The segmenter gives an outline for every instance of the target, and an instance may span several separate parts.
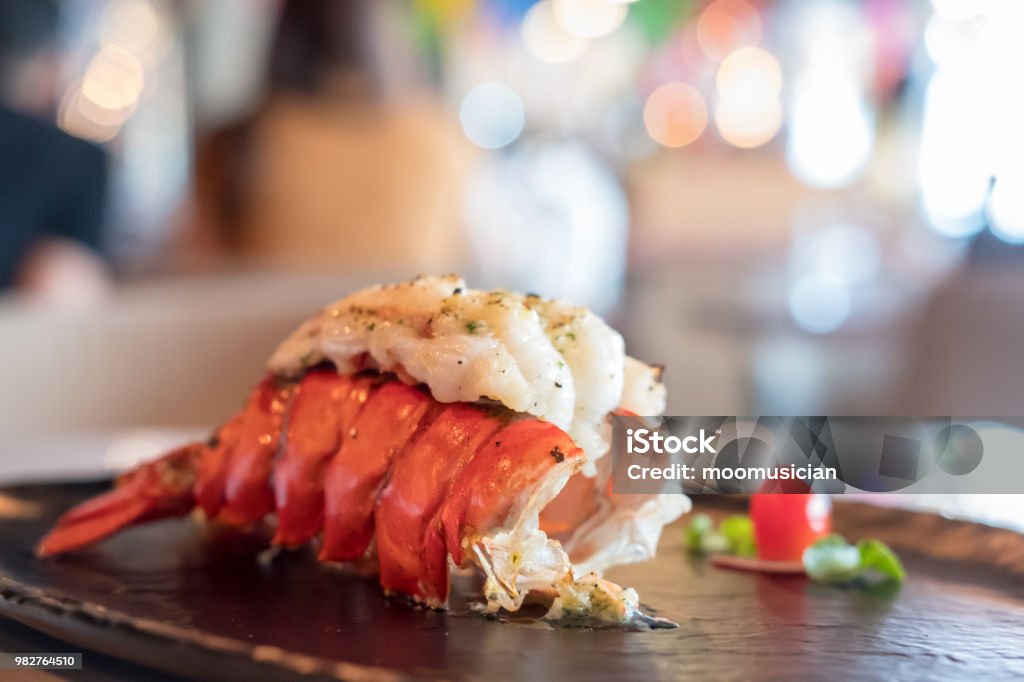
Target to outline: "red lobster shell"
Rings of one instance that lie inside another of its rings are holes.
[[[557,467],[578,471],[583,464],[583,453],[566,433],[553,424],[500,409],[465,403],[439,403],[425,390],[379,374],[340,375],[332,369],[312,370],[296,383],[269,376],[253,390],[243,410],[228,421],[206,443],[192,443],[120,476],[114,489],[65,513],[36,549],[44,557],[74,550],[98,541],[132,524],[185,515],[197,507],[209,518],[236,525],[254,524],[276,513],[275,545],[292,548],[319,538],[319,560],[342,562],[360,560],[374,544],[381,587],[432,606],[444,606],[449,593],[449,554],[458,566],[468,563],[467,549],[477,534],[502,525],[519,500]]]

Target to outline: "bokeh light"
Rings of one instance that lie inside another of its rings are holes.
[[[724,92],[735,88],[756,88],[777,97],[782,89],[782,75],[779,63],[770,53],[763,49],[755,47],[745,47],[732,52],[724,59],[718,71],[716,81],[719,90]]]
[[[567,32],[581,38],[595,38],[611,34],[622,25],[628,13],[628,8],[626,4],[609,2],[608,0],[550,0],[553,5],[554,16],[559,26]]]
[[[772,140],[781,128],[783,117],[782,106],[778,99],[756,101],[755,106],[747,105],[742,98],[732,97],[722,97],[715,110],[715,123],[722,138],[733,146],[746,149],[759,147]]]
[[[822,334],[836,330],[849,318],[852,308],[850,297],[847,287],[841,280],[828,275],[814,274],[798,278],[791,287],[788,299],[788,308],[793,319],[801,328],[813,333]]]
[[[721,61],[732,52],[741,47],[757,45],[760,41],[762,32],[760,16],[755,8],[743,0],[714,0],[704,10],[698,18],[696,29],[697,40],[704,54],[713,61]]]
[[[129,51],[113,45],[108,45],[103,47],[90,63],[83,77],[81,90],[83,95],[99,106],[111,110],[125,109],[134,106],[142,92],[145,85],[145,72],[139,60]]]
[[[700,137],[706,127],[708,118],[707,109],[703,96],[692,86],[682,83],[668,83],[657,88],[646,101],[643,115],[645,127],[651,138],[666,147],[682,147],[692,143]]]
[[[812,3],[793,3],[793,14],[787,18],[793,34],[792,44],[787,47],[793,61],[793,74],[787,78],[788,112],[786,150],[788,165],[795,177],[806,185],[819,189],[837,189],[847,186],[859,178],[867,167],[875,142],[875,110],[867,92],[875,69],[875,55],[866,6],[843,0],[819,0]]]
[[[773,138],[781,127],[783,116],[780,95],[782,84],[781,69],[776,59],[765,50],[753,46],[734,51],[722,63],[716,79],[720,97],[715,112],[715,122],[721,136],[732,145],[742,148],[753,148],[764,144]]]
[[[97,142],[106,142],[117,136],[121,128],[134,111],[146,86],[145,68],[131,52],[114,44],[105,44],[89,63],[82,78],[69,89],[63,98],[58,111],[58,125],[71,134]]]
[[[787,160],[795,177],[809,186],[822,189],[832,189],[846,186],[857,178],[865,168],[873,147],[874,135],[873,121],[870,109],[858,85],[852,79],[845,79],[831,69],[812,69],[797,77],[793,89],[787,150]]]
[[[588,46],[588,40],[574,35],[562,28],[556,20],[551,0],[542,0],[529,9],[523,20],[521,28],[521,36],[524,47],[529,54],[540,61],[551,64],[561,64],[570,62],[582,55]]]
[[[99,143],[106,142],[116,137],[126,118],[125,112],[118,110],[110,110],[99,106],[82,95],[80,82],[72,85],[61,101],[58,111],[57,120],[59,126],[66,132],[77,137]]]
[[[523,104],[518,94],[506,85],[495,82],[479,84],[469,91],[463,99],[460,109],[460,120],[465,134],[474,144],[487,149],[496,149],[506,146],[516,140],[522,131],[525,121]]]
[[[146,93],[155,89],[156,74],[172,43],[173,21],[162,6],[148,0],[113,0],[104,10],[97,24],[98,49],[89,61],[81,77],[71,84],[62,98],[58,111],[58,125],[71,134],[98,142],[106,142],[118,136],[122,128],[135,113]]]

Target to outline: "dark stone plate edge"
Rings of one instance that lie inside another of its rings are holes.
[[[251,646],[237,640],[202,633],[172,626],[150,619],[132,617],[97,604],[53,596],[0,575],[0,614],[36,630],[69,643],[148,667],[195,679],[260,681],[293,680],[298,676],[311,681],[373,682],[418,679],[385,669],[334,661],[286,651],[274,646]],[[135,635],[128,647],[121,635],[126,632]],[[167,655],[167,642],[176,644],[174,655]]]
[[[274,647],[257,647],[241,639],[227,638],[169,625],[153,618],[133,617],[123,612],[101,606],[98,602],[66,598],[56,591],[43,591],[18,581],[0,576],[0,614],[77,646],[166,672],[195,679],[284,680],[374,680],[435,679],[447,673],[430,667],[416,668],[400,673],[385,668],[347,663],[296,653]],[[984,581],[975,581],[969,572],[957,578],[1024,600],[1024,535],[1017,532],[962,520],[950,519],[931,512],[919,512],[872,506],[856,501],[838,501],[837,508],[845,508],[855,520],[852,540],[867,534],[884,536],[901,553],[905,550],[928,559],[940,559],[948,566],[951,561],[964,568],[985,567]],[[704,500],[705,509],[743,509],[743,499],[711,498]],[[678,531],[672,548],[681,548],[682,536]],[[990,583],[993,568],[1002,576]]]

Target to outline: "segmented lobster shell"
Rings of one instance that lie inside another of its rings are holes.
[[[255,524],[276,513],[275,545],[292,548],[319,538],[319,558],[324,561],[357,561],[366,555],[374,541],[381,586],[390,592],[402,593],[435,607],[446,604],[449,586],[449,555],[460,566],[468,560],[466,548],[475,536],[502,525],[519,499],[556,467],[581,468],[584,454],[566,433],[552,424],[499,409],[464,403],[438,404],[427,391],[378,374],[341,375],[328,366],[309,372],[295,383],[269,376],[253,389],[242,411],[225,423],[208,442],[191,444],[122,475],[115,489],[66,513],[36,549],[41,557],[70,551],[106,537],[129,525],[186,514],[198,506],[207,518],[238,525]]]

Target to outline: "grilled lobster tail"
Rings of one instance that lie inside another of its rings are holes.
[[[610,490],[609,414],[662,415],[667,397],[660,370],[626,355],[623,337],[585,307],[502,290],[475,291],[454,274],[366,288],[324,307],[287,337],[267,362],[271,374],[253,389],[243,409],[204,443],[191,444],[121,476],[115,489],[68,512],[36,549],[44,557],[89,545],[133,524],[187,514],[197,507],[207,519],[243,527],[269,520],[275,546],[293,548],[316,542],[321,561],[350,562],[375,557],[383,588],[438,608],[448,603],[449,557],[459,566],[474,566],[483,572],[487,611],[517,610],[531,591],[551,599],[550,618],[571,614],[621,622],[636,617],[637,594],[598,577],[607,567],[653,557],[662,528],[690,508],[684,495],[616,495]]]

